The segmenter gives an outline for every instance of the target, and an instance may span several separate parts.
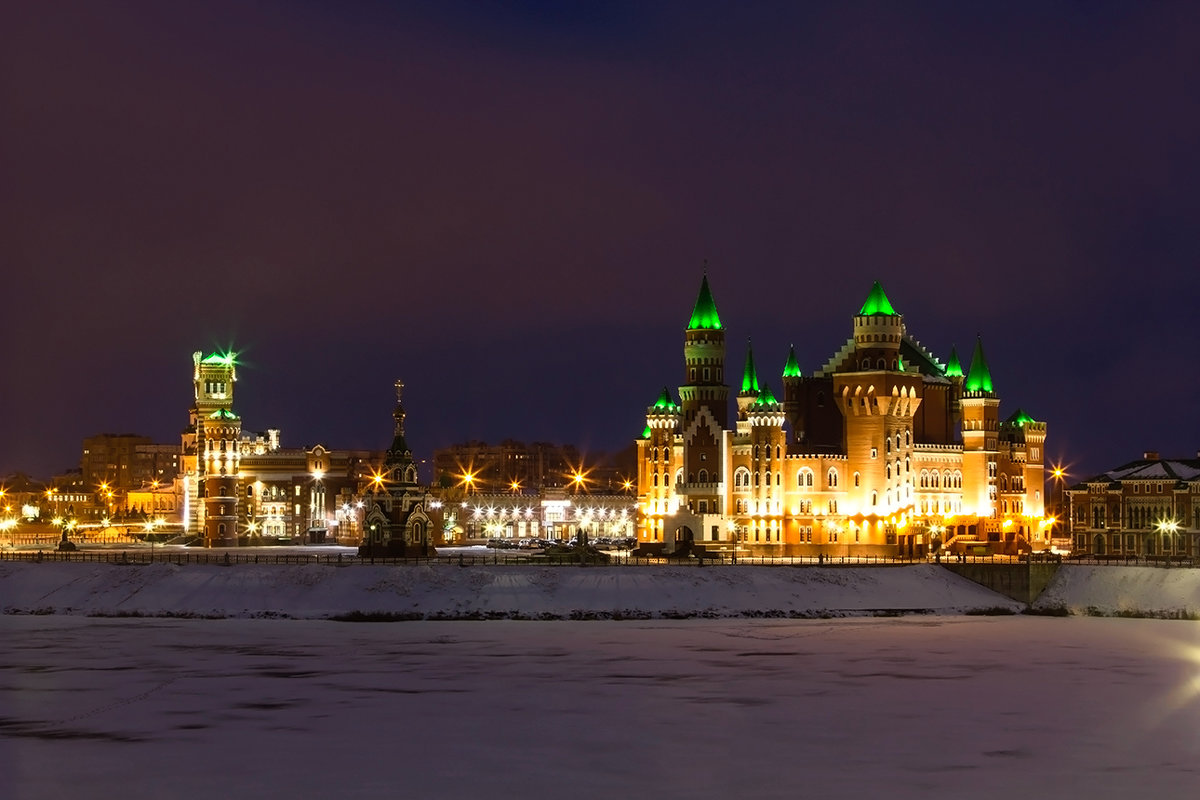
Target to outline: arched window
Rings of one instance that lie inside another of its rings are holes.
[[[871,497],[871,505],[873,506],[877,505],[877,492],[872,490]]]
[[[781,486],[782,476],[782,471],[776,472],[775,481],[775,486]]]
[[[901,447],[901,434],[897,431],[896,438],[896,448],[899,450]]]
[[[659,484],[659,477],[658,473],[654,473],[653,478],[653,486],[658,488]]]
[[[922,470],[919,475],[919,479],[918,480],[920,488],[927,488],[929,484],[929,476],[927,470]]]
[[[779,445],[776,445],[775,452],[775,456],[777,459],[781,458],[781,449]]]
[[[744,467],[739,467],[735,473],[735,487],[748,487],[750,484],[750,472]]]
[[[891,442],[889,437],[885,441],[885,453],[890,454],[891,450]]]
[[[829,488],[836,488],[838,484],[838,474],[835,468],[830,468],[827,474],[827,483]]]
[[[708,474],[707,470],[702,468],[699,472],[698,477],[698,482],[703,484],[708,482]]]
[[[910,446],[911,442],[911,432],[906,429],[905,432],[905,444]]]
[[[889,482],[892,476],[892,471],[890,463],[886,468],[885,473],[886,473],[885,477]]]
[[[812,471],[807,468],[802,468],[798,474],[797,479],[797,485],[802,488],[807,487],[812,487],[814,477]]]

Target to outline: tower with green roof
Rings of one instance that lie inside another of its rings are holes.
[[[973,355],[963,385],[961,401],[963,456],[963,510],[989,519],[996,510],[998,504],[996,480],[1000,453],[999,436],[999,398],[994,390],[992,378],[984,353],[981,337],[977,337]]]
[[[193,354],[194,402],[190,412],[190,424],[184,434],[181,469],[185,484],[185,520],[188,531],[196,530],[207,547],[237,545],[238,523],[241,420],[233,410],[234,389],[237,378],[235,352],[219,351],[206,356],[199,350]]]
[[[899,349],[904,336],[903,317],[895,310],[880,284],[877,280],[873,285],[859,312],[854,319],[854,358],[853,369],[857,371],[884,370],[900,370]]]
[[[673,498],[674,477],[682,462],[677,447],[680,407],[674,400],[668,387],[664,387],[655,402],[646,409],[646,426],[642,438],[637,443],[639,467],[639,495],[641,499],[639,519],[639,540],[646,542],[665,542],[666,519],[675,509]]]
[[[679,388],[682,414],[685,426],[704,409],[724,428],[728,422],[728,387],[724,380],[725,352],[725,334],[706,274],[704,274],[698,295],[685,333],[684,354],[685,381]]]
[[[746,410],[758,397],[760,389],[753,356],[752,343],[747,339],[747,351],[745,365],[743,371],[741,388],[736,398],[739,421],[746,419]]]

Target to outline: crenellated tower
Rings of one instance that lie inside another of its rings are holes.
[[[639,444],[639,495],[641,510],[639,539],[646,541],[663,541],[663,517],[674,512],[674,476],[679,466],[675,445],[680,419],[680,406],[674,402],[668,388],[664,387],[656,402],[647,408],[645,433]]]
[[[849,479],[847,511],[854,509],[865,518],[859,539],[878,544],[893,543],[898,516],[914,506],[914,480],[912,465],[914,443],[913,419],[922,401],[922,375],[906,368],[899,349],[906,333],[903,318],[893,307],[879,283],[875,282],[867,299],[853,321],[853,351],[833,380],[835,394],[843,417],[844,451],[855,468]]]
[[[206,546],[236,546],[237,539],[241,420],[232,410],[235,384],[237,380],[235,352],[213,353],[205,357],[198,351],[193,354],[194,403],[190,411],[189,426],[183,437],[183,463],[181,467],[185,483],[185,522],[189,530],[196,530]]]
[[[750,528],[748,540],[774,544],[782,544],[785,485],[786,444],[784,430],[785,419],[782,405],[776,399],[768,387],[764,385],[753,403],[747,407],[750,445],[750,468],[752,487],[751,513],[755,515]]]
[[[970,366],[964,382],[961,403],[962,415],[963,465],[963,511],[985,519],[997,514],[997,474],[1000,401],[994,390],[989,368],[984,353],[981,338],[977,339]]]
[[[685,334],[684,354],[686,383],[679,388],[683,453],[684,486],[682,490],[691,509],[700,513],[713,511],[722,506],[719,485],[723,479],[722,468],[723,462],[722,443],[724,431],[728,424],[728,387],[724,381],[725,334],[705,273],[696,303]]]

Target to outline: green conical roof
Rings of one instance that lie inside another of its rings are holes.
[[[642,435],[642,439],[647,439],[651,438],[652,433],[651,428],[647,423],[644,429]]]
[[[875,281],[868,297],[860,310],[859,315],[883,315],[894,316],[899,314],[894,309],[881,286],[879,282]]]
[[[703,278],[699,294],[688,325],[689,330],[703,329],[708,330],[718,330],[722,328],[717,309],[709,287],[706,273]]]
[[[230,410],[221,408],[223,409],[218,409],[209,415],[209,419],[213,419],[234,420],[238,419],[237,415]]]
[[[759,406],[778,403],[768,386],[764,384],[755,403],[756,406]]]
[[[967,377],[964,386],[967,391],[974,392],[990,392],[994,391],[989,369],[983,351],[981,338],[978,338]]]
[[[793,377],[801,377],[801,372],[796,357],[793,344],[790,348],[788,358],[784,368],[782,377],[786,378]]]
[[[1019,407],[1005,422],[1009,425],[1016,425],[1023,426],[1028,423],[1034,423],[1037,421],[1022,410]]]
[[[903,357],[898,355],[897,366],[898,371],[905,371],[905,367]]]
[[[741,393],[745,394],[750,393],[756,393],[760,390],[753,359],[752,346],[748,338],[746,363],[745,365],[741,388]]]
[[[955,348],[952,346],[951,352],[945,370],[946,377],[963,377],[963,372],[959,358]]]
[[[662,392],[653,406],[655,410],[670,412],[676,411],[680,408],[673,400],[668,388],[664,387]]]
[[[233,366],[235,363],[236,353],[232,352],[225,353],[213,353],[203,359],[201,363],[208,364],[221,364],[227,366]]]

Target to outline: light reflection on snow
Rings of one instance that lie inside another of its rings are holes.
[[[68,796],[86,787],[124,798],[221,796],[490,797],[776,797],[823,796],[954,797],[1189,796],[1194,786],[1200,711],[1196,698],[1197,651],[1192,623],[1147,620],[942,617],[822,620],[740,620],[345,624],[313,621],[114,619],[0,616],[0,768],[6,796]],[[1151,716],[1146,711],[1187,663],[1189,683]]]

